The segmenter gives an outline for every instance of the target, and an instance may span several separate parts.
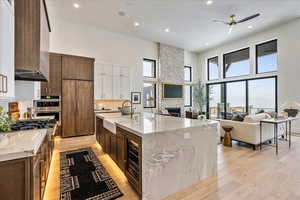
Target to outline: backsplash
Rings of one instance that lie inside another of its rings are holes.
[[[175,47],[160,43],[158,46],[159,50],[159,77],[161,84],[160,82],[159,89],[159,109],[162,110],[169,107],[177,107],[181,108],[181,114],[183,114],[184,108],[184,100],[162,100],[161,93],[162,95],[162,90],[161,83],[166,82],[184,83],[184,50],[180,48]]]

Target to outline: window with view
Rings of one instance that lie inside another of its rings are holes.
[[[277,71],[277,40],[273,40],[273,41],[266,42],[262,44],[256,45],[256,73],[260,73],[273,72]]]
[[[155,108],[156,106],[156,85],[157,84],[153,83],[144,82],[143,91],[143,102],[144,108]]]
[[[219,79],[219,72],[218,57],[216,57],[208,59],[207,66],[208,64],[207,68],[208,74],[208,80],[214,80]]]
[[[148,59],[144,59],[143,62],[143,75],[144,77],[155,78],[156,76],[156,61],[154,60]]]
[[[184,97],[185,107],[191,107],[192,105],[192,86],[190,85],[185,85],[184,88]]]
[[[249,59],[250,57],[250,53],[249,48],[244,49],[233,52],[229,53],[223,55],[224,62],[223,66],[224,72],[224,78],[240,76],[247,75],[251,74],[250,73],[250,63]]]
[[[188,66],[185,66],[184,69],[184,78],[185,82],[192,82],[192,67]]]
[[[277,94],[276,90],[277,86],[277,76],[271,77],[252,79],[247,79],[239,81],[228,81],[228,82],[208,84],[207,86],[207,90],[209,94],[208,99],[208,114],[209,118],[214,119],[223,118],[231,119],[234,114],[240,113],[244,113],[255,114],[261,112],[272,112],[277,111]]]

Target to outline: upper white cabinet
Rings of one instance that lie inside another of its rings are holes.
[[[95,75],[94,79],[95,87],[94,85],[95,93],[94,91],[95,99],[130,99],[130,87],[129,68],[127,67],[120,66],[109,64],[96,64],[95,67]]]
[[[14,1],[2,0],[0,2],[0,60],[0,98],[5,99],[14,98],[15,96],[14,70]]]

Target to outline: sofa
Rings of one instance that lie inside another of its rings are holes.
[[[249,115],[244,117],[243,121],[227,120],[220,120],[220,126],[233,126],[233,131],[232,129],[231,134],[232,140],[233,140],[246,143],[252,145],[254,150],[256,149],[257,145],[261,144],[260,143],[260,120],[270,118],[272,117],[266,113],[260,113],[262,114],[254,115]],[[271,141],[274,137],[274,126],[273,124],[269,124],[263,123],[262,130],[262,142]],[[285,132],[285,124],[282,124],[278,125],[278,136],[284,136]],[[221,127],[221,138],[223,138],[225,133],[223,129]]]

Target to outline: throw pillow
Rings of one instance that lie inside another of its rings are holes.
[[[240,114],[236,114],[235,116],[234,114],[231,120],[234,121],[238,121],[242,122],[244,119]]]
[[[251,123],[258,123],[260,120],[272,118],[271,117],[269,114],[265,113],[260,113],[262,114],[252,115],[247,115],[244,120],[244,122]]]

